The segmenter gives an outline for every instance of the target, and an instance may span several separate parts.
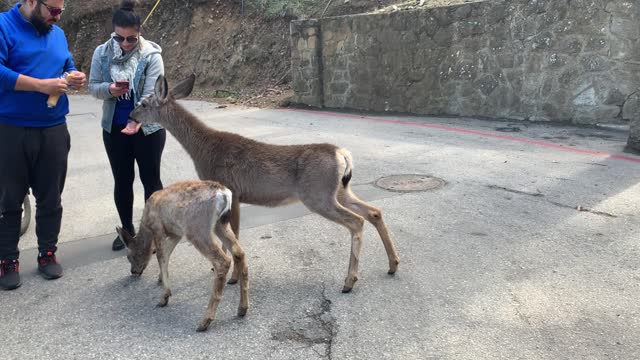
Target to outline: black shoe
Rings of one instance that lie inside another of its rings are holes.
[[[63,271],[61,265],[57,262],[55,254],[50,251],[48,252],[39,254],[37,261],[38,263],[38,270],[43,277],[48,280],[53,280],[62,277]]]
[[[112,244],[112,250],[114,251],[118,251],[123,249],[127,246],[126,245],[122,239],[118,235],[114,240]],[[129,230],[125,228],[122,229],[127,232],[133,237],[135,237],[135,230]]]
[[[125,248],[125,244],[121,238],[119,237],[121,236],[117,236],[114,240],[112,244],[112,251],[117,251],[121,250]]]
[[[19,260],[2,260],[0,263],[0,288],[7,290],[12,290],[17,288],[21,286],[21,282],[19,274]]]

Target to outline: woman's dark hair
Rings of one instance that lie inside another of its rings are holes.
[[[122,0],[120,8],[115,11],[113,15],[112,23],[114,28],[117,26],[125,28],[126,27],[134,27],[139,30],[141,25],[140,16],[134,12],[135,0]]]

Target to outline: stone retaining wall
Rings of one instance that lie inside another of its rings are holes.
[[[296,102],[314,106],[435,115],[452,115],[535,120],[566,121],[577,123],[622,123],[635,117],[640,107],[639,97],[635,95],[640,85],[640,0],[489,0],[464,5],[381,14],[359,15],[293,22],[291,26],[293,84]]]

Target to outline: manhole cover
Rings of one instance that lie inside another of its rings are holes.
[[[407,175],[393,175],[381,178],[376,181],[375,185],[381,188],[392,191],[401,192],[415,192],[433,190],[443,187],[446,183],[444,180],[436,177],[425,175],[405,174]]]

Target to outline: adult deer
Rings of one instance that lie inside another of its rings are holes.
[[[399,264],[399,257],[379,209],[363,201],[353,194],[349,185],[353,169],[351,154],[345,149],[329,144],[276,145],[259,142],[236,134],[220,131],[210,128],[174,100],[190,95],[195,81],[194,74],[170,89],[163,75],[158,78],[155,87],[155,94],[142,100],[130,115],[131,119],[139,123],[156,122],[164,126],[181,144],[190,155],[200,178],[218,181],[232,190],[233,197],[230,223],[237,238],[239,233],[240,203],[274,207],[300,201],[310,210],[349,229],[351,233],[351,250],[348,271],[342,292],[350,292],[357,280],[362,241],[362,231],[365,218],[375,226],[383,242],[389,261],[389,274],[395,274]],[[238,269],[235,263],[233,274],[229,282],[234,283],[238,278]]]

